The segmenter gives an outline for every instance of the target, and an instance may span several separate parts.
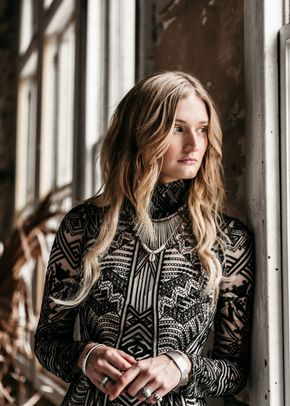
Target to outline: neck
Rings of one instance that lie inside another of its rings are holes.
[[[150,208],[150,214],[153,219],[163,218],[168,216],[176,212],[181,206],[185,204],[187,200],[190,181],[178,180],[172,183],[164,184],[158,184],[155,189],[152,196]]]

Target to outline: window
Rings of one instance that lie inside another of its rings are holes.
[[[20,51],[20,67],[18,94],[17,136],[16,210],[32,209],[32,203],[43,197],[49,192],[68,184],[71,185],[73,177],[73,141],[75,58],[75,19],[74,0],[61,0],[53,11],[42,9],[43,16],[38,21],[39,2],[27,0],[22,1]],[[38,390],[56,404],[60,404],[65,392],[66,385],[41,367],[35,359],[19,355],[18,362],[23,372]],[[22,269],[22,275],[31,289],[34,309],[39,312],[42,295],[44,279],[43,264],[40,260],[29,260]],[[21,338],[22,345],[29,349],[33,340],[31,333],[25,333]],[[43,248],[48,250],[51,245],[52,241],[51,234],[45,241],[41,241]],[[71,197],[63,201],[62,208],[67,211],[71,206],[72,202]],[[23,311],[20,305],[20,319]],[[48,7],[50,3],[46,2],[44,6]]]
[[[44,38],[44,48],[42,86],[43,90],[42,95],[41,155],[40,166],[40,195],[44,196],[48,191],[71,183],[73,175],[73,120],[74,98],[75,34],[75,23],[71,16],[64,27],[59,27],[57,31],[51,31],[49,26]]]
[[[27,61],[19,77],[18,100],[18,114],[17,137],[17,149],[16,204],[16,209],[22,209],[35,198],[35,183],[36,147],[37,93],[37,82],[36,78],[37,68],[37,53],[33,52]]]
[[[100,172],[98,159],[102,140],[112,114],[118,103],[128,90],[135,84],[135,26],[136,12],[134,0],[122,0],[99,1],[89,0],[87,18],[87,54],[86,101],[86,131],[85,150],[88,155],[84,166],[86,166],[86,173],[84,177],[85,189],[82,197],[88,197],[97,191],[100,186]],[[108,21],[108,25],[104,25],[103,21]]]
[[[22,0],[20,44],[19,57],[21,67],[19,77],[18,103],[16,211],[32,207],[31,203],[44,197],[47,193],[69,184],[70,196],[62,202],[62,208],[66,211],[72,206],[73,198],[82,199],[90,196],[96,191],[100,181],[97,159],[102,139],[107,127],[110,115],[118,102],[135,81],[135,0],[89,0],[85,1],[65,0],[45,0],[41,2],[34,0]],[[22,370],[38,390],[56,404],[60,404],[65,391],[65,385],[42,368],[37,361],[19,355],[19,360]],[[44,280],[43,264],[39,260],[35,262],[29,261],[23,269],[23,274],[32,287],[32,297],[35,311],[39,313]],[[23,340],[28,346],[32,341],[32,336],[24,336]],[[52,241],[49,237],[42,245],[49,247]]]

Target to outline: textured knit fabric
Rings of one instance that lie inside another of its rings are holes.
[[[162,406],[204,406],[206,397],[228,396],[239,391],[246,382],[249,363],[249,346],[253,281],[253,269],[252,242],[246,227],[238,220],[224,216],[223,229],[229,240],[223,255],[217,248],[216,253],[222,265],[224,275],[230,277],[222,283],[217,304],[212,307],[210,295],[206,289],[208,277],[196,254],[195,243],[186,209],[182,213],[182,225],[162,251],[156,255],[154,261],[149,261],[149,253],[145,250],[134,232],[130,210],[123,210],[114,241],[100,261],[101,276],[84,302],[76,308],[66,308],[53,302],[50,296],[64,299],[71,297],[78,290],[82,271],[81,264],[83,255],[96,238],[102,218],[102,210],[89,203],[85,203],[71,210],[64,218],[54,241],[47,272],[41,314],[35,338],[35,353],[44,367],[71,385],[62,405],[106,406],[117,406],[146,404],[124,394],[111,402],[81,372],[75,373],[73,368],[85,345],[90,342],[101,343],[124,350],[138,359],[153,357],[170,350],[181,350],[189,356],[192,362],[192,371],[190,383],[163,397]],[[150,212],[153,219],[164,221],[173,216],[186,201],[187,182],[178,181],[167,185],[159,185],[154,192]],[[205,357],[202,352],[213,323],[215,332],[214,346],[211,358]],[[78,313],[80,317],[81,341],[75,341],[73,337],[74,325]]]

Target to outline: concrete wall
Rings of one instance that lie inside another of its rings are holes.
[[[17,64],[18,42],[19,14],[19,0],[1,0],[0,3],[0,240],[6,235],[11,225],[13,216],[14,196],[15,158],[16,132],[16,107],[17,85]]]
[[[147,23],[151,23],[152,30],[147,37],[147,41],[152,41],[151,47],[147,42],[147,55],[144,59],[147,64],[144,71],[171,69],[178,69],[188,71],[200,79],[215,101],[221,120],[224,137],[224,163],[228,206],[227,213],[246,220],[245,175],[245,108],[244,87],[243,0],[151,0],[151,17],[147,17]]]
[[[184,70],[193,74],[201,81],[212,97],[216,105],[220,118],[224,136],[223,149],[226,193],[227,191],[226,213],[237,217],[247,222],[246,171],[245,101],[244,52],[244,34],[243,29],[244,21],[243,0],[140,0],[144,7],[141,11],[147,15],[141,18],[141,34],[143,48],[142,61],[144,66],[139,71],[139,76],[155,71],[170,69]],[[235,400],[208,399],[208,406],[229,406],[249,404],[248,395],[248,390],[244,389]]]

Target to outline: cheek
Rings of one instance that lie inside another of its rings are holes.
[[[203,142],[201,150],[202,150],[203,154],[203,157],[207,149],[208,145],[208,140],[206,137]]]
[[[165,153],[163,157],[163,165],[172,161],[172,157],[173,159],[176,155],[178,149],[176,145],[173,143],[171,143]]]

